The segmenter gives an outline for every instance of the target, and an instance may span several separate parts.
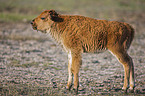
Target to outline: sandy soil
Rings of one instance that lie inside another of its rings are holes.
[[[69,95],[67,96],[73,95],[73,90],[69,91],[66,90],[67,79],[68,75],[67,66],[67,54],[63,51],[61,47],[51,40],[48,35],[37,32],[32,30],[31,26],[28,24],[17,23],[15,24],[1,23],[0,26],[0,96],[7,95],[56,95]],[[145,37],[145,32],[141,31],[136,34],[135,38],[128,52],[133,59],[134,63],[135,71],[135,77],[136,87],[134,93],[129,93],[125,94],[121,89],[123,85],[124,71],[122,66],[117,60],[114,56],[107,51],[103,53],[95,54],[90,54],[83,53],[83,62],[82,66],[80,70],[80,79],[79,77],[80,85],[78,95],[123,95],[121,94],[128,95],[145,95]]]

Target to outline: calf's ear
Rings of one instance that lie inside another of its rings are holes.
[[[57,22],[57,21],[59,18],[59,14],[54,10],[50,10],[49,12],[49,16],[51,20]]]

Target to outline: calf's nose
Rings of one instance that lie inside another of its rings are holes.
[[[33,24],[34,23],[34,19],[29,23]]]

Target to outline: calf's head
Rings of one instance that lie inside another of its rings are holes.
[[[55,22],[61,22],[62,20],[63,19],[59,17],[61,16],[54,10],[46,10],[44,11],[37,17],[31,21],[31,24],[34,30],[36,30],[40,31],[45,32],[45,31],[50,29],[52,24]]]

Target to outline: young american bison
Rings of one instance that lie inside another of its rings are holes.
[[[94,53],[101,50],[108,50],[113,54],[114,54],[123,66],[124,67],[125,75],[123,89],[127,90],[129,84],[130,84],[130,88],[129,89],[133,92],[135,84],[134,83],[134,68],[132,58],[128,55],[127,50],[130,46],[134,36],[134,29],[128,24],[123,22],[111,21],[103,20],[99,20],[87,17],[75,15],[62,15],[58,14],[55,10],[47,10],[43,12],[36,18],[31,22],[32,25],[34,30],[36,30],[40,31],[44,33],[50,33],[51,36],[60,44],[61,44],[68,55],[68,72],[69,76],[68,78],[67,89],[70,89],[72,81],[72,76],[74,76],[74,87],[76,94],[78,91],[79,81],[78,76],[82,61],[82,56],[80,55],[84,52],[94,52]]]

